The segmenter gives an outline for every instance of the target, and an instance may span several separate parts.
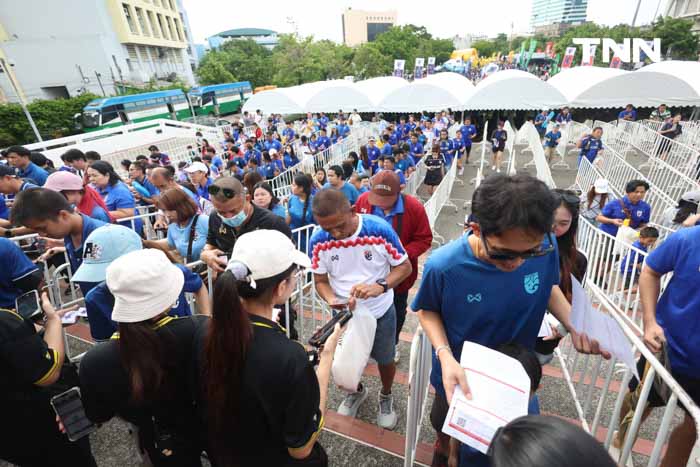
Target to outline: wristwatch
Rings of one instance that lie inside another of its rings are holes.
[[[380,279],[376,281],[377,284],[383,287],[383,293],[386,293],[388,290],[388,285],[386,280],[384,279]]]
[[[11,238],[13,236],[12,231],[12,229],[6,229],[4,233],[4,236],[7,238]]]

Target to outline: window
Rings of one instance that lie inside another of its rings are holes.
[[[179,41],[183,41],[183,36],[181,31],[179,22],[177,18],[173,18],[173,21],[176,33]]]
[[[176,11],[176,9],[174,5],[173,0],[169,0],[170,9],[174,11]]]
[[[367,23],[367,40],[370,42],[374,40],[378,34],[380,34],[388,30],[392,26],[391,23]]]
[[[157,19],[160,30],[163,38],[165,39],[169,39],[166,28],[164,26],[162,16],[159,12],[157,15]]]
[[[166,20],[168,28],[169,34],[169,36],[171,40],[175,40],[175,35],[173,30],[173,26],[171,17],[167,16],[166,15]]]
[[[127,53],[128,53],[129,59],[133,60],[138,61],[138,57],[136,49],[137,48],[133,45],[126,45]]]
[[[150,28],[152,32],[154,37],[158,38],[162,37],[156,25],[154,14],[152,11],[148,11],[149,25],[150,23],[151,28]]]
[[[132,34],[138,34],[138,31],[135,24],[130,12],[130,7],[126,4],[122,4],[124,14]]]
[[[150,36],[149,30],[148,30],[145,19],[144,18],[144,13],[142,9],[138,7],[135,8],[137,18],[141,29],[142,34],[146,36]]]

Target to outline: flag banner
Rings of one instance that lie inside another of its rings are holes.
[[[424,58],[417,58],[415,59],[415,63],[414,78],[415,80],[423,78],[423,72],[425,60]]]
[[[427,75],[431,75],[434,74],[435,70],[435,57],[428,57],[427,64]]]
[[[404,77],[405,60],[394,60],[394,76],[396,76],[402,78]]]
[[[545,55],[548,57],[552,58],[554,55],[554,42],[550,41],[551,42],[547,42],[545,48]]]
[[[584,63],[583,60],[583,56],[581,65],[584,66],[593,66],[595,58],[595,54],[597,49],[597,45],[596,44],[592,44],[591,46],[590,44],[590,57],[588,61]]]
[[[537,40],[531,40],[530,43],[530,47],[526,57],[526,60],[523,67],[527,67],[536,49],[537,44]]]
[[[561,68],[564,69],[569,68],[572,66],[574,57],[576,51],[576,47],[567,47],[562,61]]]

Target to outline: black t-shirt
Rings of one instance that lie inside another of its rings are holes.
[[[235,455],[241,467],[285,465],[290,458],[287,448],[301,448],[318,435],[323,425],[322,415],[319,408],[320,394],[317,377],[302,345],[287,338],[285,332],[277,323],[251,314],[253,334],[246,356],[240,390],[240,426],[230,434],[230,448],[236,450]],[[202,373],[206,330],[201,329],[197,340],[198,374]],[[207,405],[200,392],[201,418],[207,419]]]
[[[0,365],[2,369],[3,376],[0,380],[0,400],[35,399],[41,399],[42,390],[37,386],[57,370],[58,362],[58,355],[56,351],[49,348],[45,341],[36,332],[33,324],[12,311],[0,308]]]
[[[207,244],[214,246],[225,253],[228,256],[230,256],[237,238],[246,233],[261,229],[272,230],[278,230],[291,238],[291,230],[284,220],[280,217],[265,209],[253,205],[253,214],[243,225],[236,229],[225,225],[216,213],[212,213],[209,217],[209,225],[207,239]]]
[[[165,370],[165,382],[157,400],[144,402],[137,405],[132,402],[129,376],[120,359],[119,344],[119,337],[117,333],[110,340],[97,344],[86,353],[81,362],[79,371],[82,399],[88,418],[97,423],[104,422],[117,415],[138,426],[145,426],[152,423],[151,417],[155,415],[160,425],[176,431],[181,434],[190,433],[194,434],[200,431],[196,423],[197,418],[193,403],[195,391],[192,387],[194,379],[192,373],[193,346],[198,327],[204,327],[209,318],[201,315],[178,318],[167,316],[155,323],[153,327],[169,355],[168,364]]]

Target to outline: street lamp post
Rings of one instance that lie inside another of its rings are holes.
[[[0,72],[4,72],[7,77],[9,82],[18,98],[21,107],[36,137],[38,142],[42,142],[43,140],[29,111],[26,105],[24,95],[9,68],[10,65],[6,62],[5,58],[0,57]]]

